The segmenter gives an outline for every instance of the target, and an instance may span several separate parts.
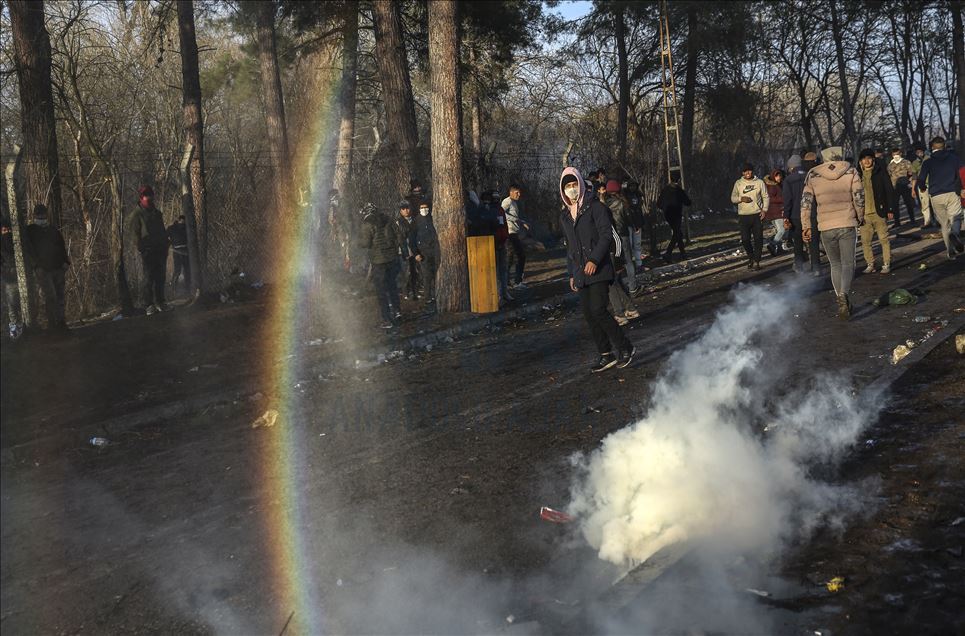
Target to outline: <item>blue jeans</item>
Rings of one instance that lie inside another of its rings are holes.
[[[784,218],[772,220],[773,226],[776,232],[772,239],[772,243],[776,245],[779,249],[782,242],[786,231],[784,227]]]

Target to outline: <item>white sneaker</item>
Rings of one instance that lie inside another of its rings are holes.
[[[876,272],[875,268],[873,264],[870,264],[865,268],[864,273],[866,274],[870,274]]]
[[[613,317],[619,326],[625,326],[629,322],[628,320],[625,316],[621,315],[617,315]]]
[[[625,313],[625,317],[629,320],[633,320],[637,319],[641,316],[640,315],[638,311],[634,309],[630,310]]]
[[[884,264],[881,270],[881,274],[889,274],[890,272],[890,264]]]
[[[145,310],[146,315],[151,315],[158,311],[157,307],[154,305],[149,305]]]

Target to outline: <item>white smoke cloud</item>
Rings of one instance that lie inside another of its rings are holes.
[[[852,508],[855,498],[848,488],[821,482],[813,475],[815,466],[834,464],[876,417],[876,396],[855,396],[846,377],[828,375],[806,381],[802,386],[788,386],[788,372],[781,364],[794,321],[790,314],[801,300],[794,285],[777,290],[754,286],[739,288],[731,305],[721,311],[705,335],[672,356],[654,388],[650,408],[643,419],[608,436],[594,452],[572,458],[577,474],[571,489],[572,500],[568,510],[580,519],[582,534],[602,559],[630,570],[666,546],[682,542],[710,545],[722,555],[752,554],[760,559],[774,556],[788,540],[803,538],[821,523],[835,523]]]

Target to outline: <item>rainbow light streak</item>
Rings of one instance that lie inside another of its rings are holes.
[[[322,634],[325,630],[318,580],[322,568],[312,552],[311,502],[304,481],[309,475],[307,459],[308,433],[300,420],[299,397],[294,385],[297,381],[299,344],[309,325],[317,295],[312,293],[312,273],[319,260],[319,242],[313,231],[313,223],[327,195],[331,170],[320,164],[319,158],[330,157],[333,139],[337,142],[337,106],[340,84],[338,73],[331,78],[320,78],[310,111],[315,113],[309,134],[300,134],[300,142],[293,152],[294,189],[284,212],[275,212],[284,229],[278,233],[274,276],[278,289],[273,298],[265,333],[264,372],[278,417],[277,424],[269,430],[268,447],[262,461],[262,476],[267,487],[264,494],[266,513],[264,520],[272,575],[273,603],[283,622],[294,612],[285,634]],[[310,205],[299,205],[299,190],[307,187]]]

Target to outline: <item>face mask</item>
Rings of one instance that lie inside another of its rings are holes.
[[[894,163],[898,163],[901,162],[902,158],[901,156],[893,156],[892,158],[892,162]]]
[[[574,187],[572,188],[566,188],[564,191],[566,196],[573,202],[577,200],[579,196],[579,187]]]
[[[427,208],[421,208],[420,211],[420,215],[424,217],[429,215],[429,209]]]
[[[42,227],[46,227],[48,224],[48,220],[46,219],[37,218],[34,222],[36,226],[37,225]]]

